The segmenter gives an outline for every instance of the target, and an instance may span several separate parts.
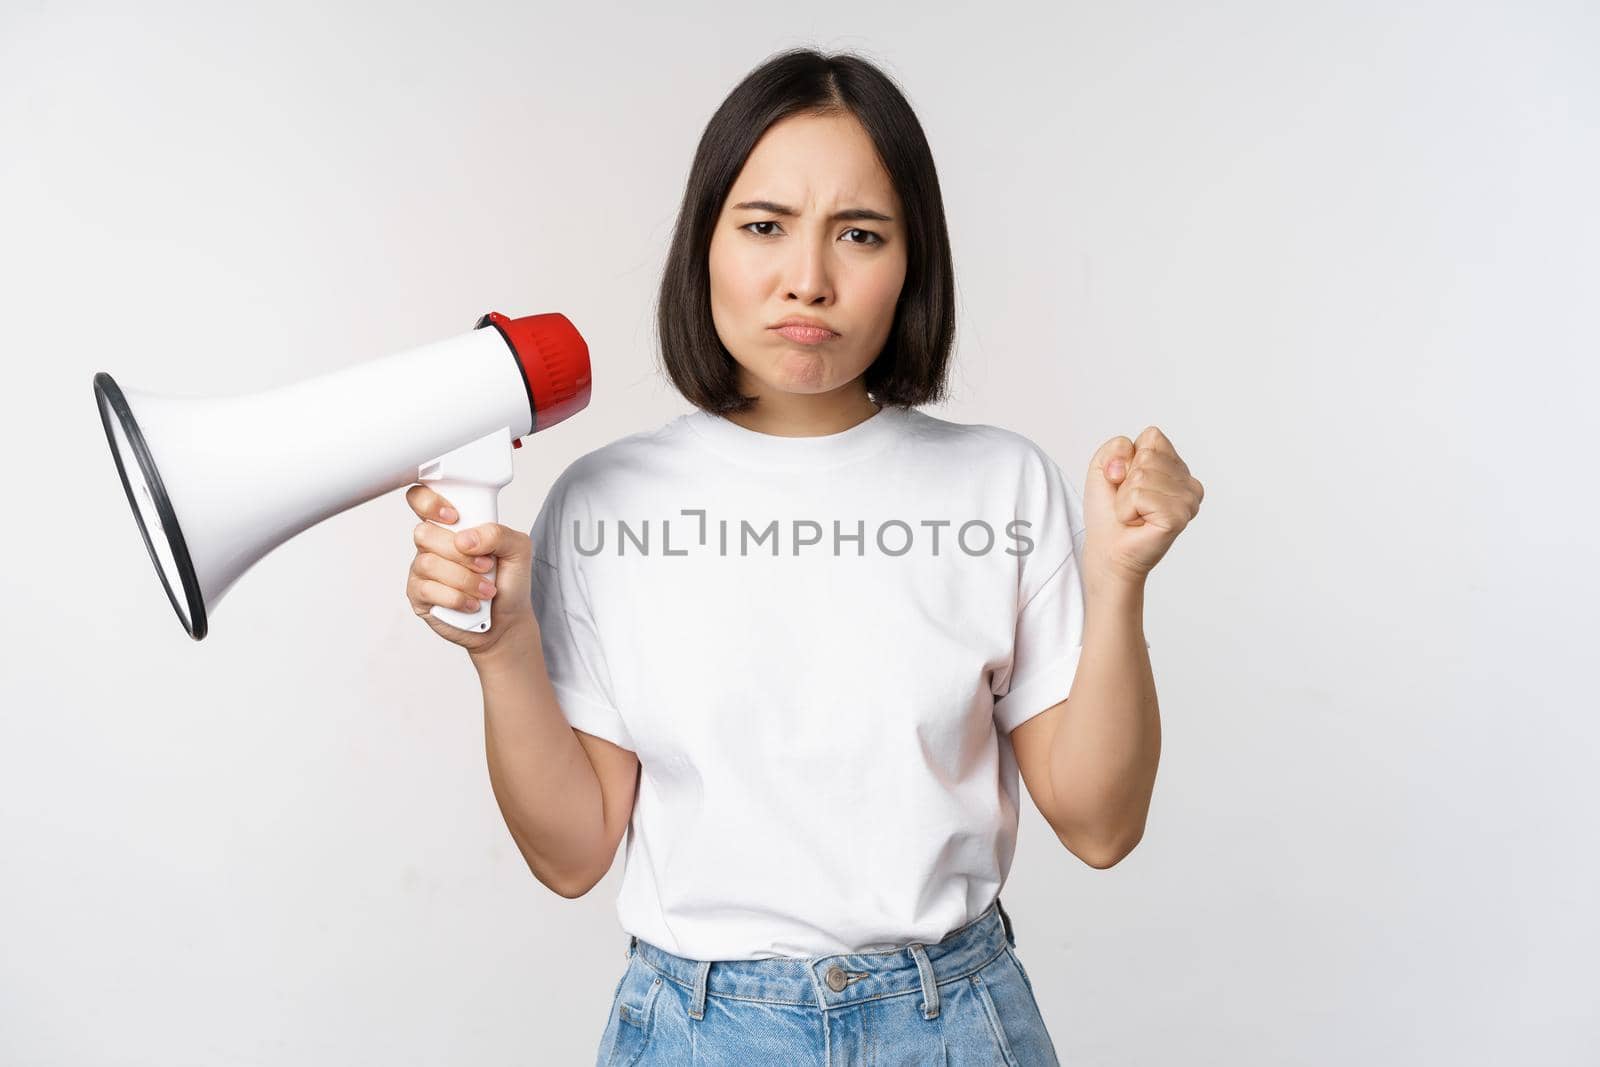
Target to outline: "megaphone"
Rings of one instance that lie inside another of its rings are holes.
[[[327,518],[407,484],[429,481],[459,512],[450,530],[498,521],[498,491],[513,479],[512,452],[525,436],[550,428],[587,406],[592,388],[587,343],[565,316],[555,312],[513,319],[490,311],[467,333],[267,391],[229,396],[167,395],[120,388],[108,372],[93,376],[97,405],[125,493],[169,601],[192,639],[202,640],[218,603],[244,572],[273,548]],[[463,630],[488,631],[491,602],[484,599],[475,613],[434,605],[432,615]]]

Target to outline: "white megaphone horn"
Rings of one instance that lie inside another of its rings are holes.
[[[241,575],[273,548],[330,516],[416,481],[430,482],[459,512],[452,530],[498,521],[498,493],[513,477],[512,452],[526,435],[547,429],[587,406],[592,388],[587,343],[564,315],[551,313],[512,319],[490,311],[465,334],[267,391],[229,396],[180,396],[124,390],[104,371],[93,376],[96,401],[123,487],[169,600],[192,639],[204,639],[210,614]],[[432,614],[455,627],[480,632],[489,630],[491,601],[485,600],[474,613],[433,605]]]

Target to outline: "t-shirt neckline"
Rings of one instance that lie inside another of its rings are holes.
[[[910,414],[910,409],[885,403],[875,414],[845,430],[830,434],[807,436],[782,436],[748,429],[724,417],[697,408],[683,417],[688,426],[709,445],[726,457],[745,464],[790,469],[825,467],[864,457],[875,452],[893,436],[894,432]]]

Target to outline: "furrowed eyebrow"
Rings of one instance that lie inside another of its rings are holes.
[[[830,221],[854,220],[869,220],[885,222],[893,222],[891,217],[873,209],[857,207],[842,210],[830,216]],[[782,216],[793,217],[798,214],[793,208],[767,200],[752,200],[736,204],[733,208],[764,211]]]

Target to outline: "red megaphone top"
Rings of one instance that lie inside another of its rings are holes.
[[[515,354],[527,388],[532,412],[532,433],[547,429],[587,406],[591,392],[591,369],[586,342],[570,321],[558,311],[512,319],[497,312],[489,312],[480,319],[475,328],[491,325],[496,327]],[[513,439],[513,446],[521,448],[521,439]]]

